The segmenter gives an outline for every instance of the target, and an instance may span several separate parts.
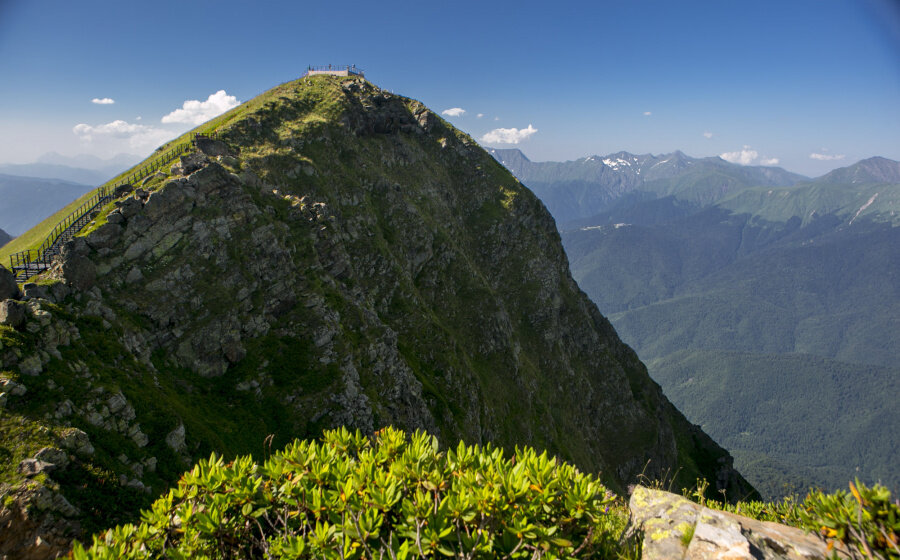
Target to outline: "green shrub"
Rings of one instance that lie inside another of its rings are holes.
[[[886,488],[878,484],[869,489],[857,479],[855,483],[849,483],[850,493],[841,491],[831,494],[826,494],[819,491],[811,492],[807,497],[804,503],[803,521],[807,528],[818,532],[827,541],[830,551],[836,542],[840,542],[849,549],[854,558],[900,559],[900,500],[891,501],[891,492]]]
[[[141,524],[120,526],[95,537],[89,550],[75,544],[75,559],[168,557],[175,558],[423,558],[583,558],[619,555],[616,539],[624,526],[623,505],[593,477],[530,448],[517,449],[513,457],[505,457],[501,449],[460,444],[454,449],[439,453],[437,439],[419,431],[410,436],[389,427],[369,438],[343,429],[326,432],[321,441],[296,441],[260,465],[245,456],[228,463],[214,455],[183,476],[178,485],[142,514]]]

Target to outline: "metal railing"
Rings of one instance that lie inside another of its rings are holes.
[[[312,72],[338,72],[345,71],[352,75],[363,75],[364,73],[362,69],[358,68],[354,65],[332,65],[312,66],[308,66],[304,77]]]
[[[195,134],[191,141],[178,144],[155,158],[153,162],[139,169],[113,186],[100,186],[93,196],[68,215],[54,227],[39,248],[22,251],[10,255],[10,269],[16,276],[17,281],[21,282],[49,268],[65,243],[70,240],[88,224],[93,220],[94,212],[113,199],[117,188],[124,185],[132,185],[154,173],[196,145],[198,139],[213,139],[217,137],[217,131],[210,134]]]

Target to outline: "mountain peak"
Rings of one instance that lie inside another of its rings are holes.
[[[361,79],[316,76],[283,84],[198,128],[195,132],[218,133],[136,188],[123,187],[83,233],[66,246],[59,265],[48,273],[60,282],[45,295],[65,304],[37,311],[27,339],[6,340],[12,329],[0,330],[0,370],[25,371],[16,381],[28,386],[28,398],[9,397],[4,411],[22,417],[36,438],[17,450],[16,462],[56,444],[52,429],[40,429],[53,410],[52,428],[70,423],[83,429],[96,452],[88,461],[104,466],[87,472],[122,474],[126,483],[107,492],[111,499],[138,506],[123,496],[150,486],[159,494],[191,460],[212,451],[229,456],[258,451],[266,436],[276,446],[341,425],[370,434],[383,426],[427,430],[446,441],[539,446],[602,476],[620,491],[642,474],[660,478],[671,472],[687,487],[699,476],[728,488],[728,496],[741,496],[750,490],[725,451],[679,413],[573,279],[552,217],[538,198],[473,141],[419,102],[385,92]],[[105,511],[82,502],[72,504],[95,522],[113,523]],[[20,485],[30,482],[6,464],[4,471]]]
[[[848,183],[852,184],[871,183],[900,183],[900,162],[878,156],[861,160],[854,164],[846,167],[836,169],[820,178],[816,181],[834,183]]]

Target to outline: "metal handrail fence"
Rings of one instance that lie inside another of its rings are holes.
[[[114,198],[115,191],[121,186],[134,184],[149,176],[181,155],[196,144],[198,138],[216,138],[217,132],[209,134],[195,134],[191,142],[184,142],[175,146],[147,165],[136,171],[113,186],[101,186],[93,196],[68,215],[54,227],[39,248],[22,251],[10,255],[11,270],[19,280],[24,280],[49,268],[54,258],[59,252],[63,244],[71,239],[92,220],[94,211],[98,209]]]
[[[362,75],[363,70],[353,65],[332,65],[312,66],[308,66],[305,75],[311,72],[343,71],[346,70],[349,74],[356,75]]]

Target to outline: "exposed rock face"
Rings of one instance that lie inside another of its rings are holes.
[[[0,300],[18,297],[19,291],[15,278],[15,277],[11,271],[0,265]]]
[[[823,560],[831,555],[824,543],[816,537],[799,529],[775,523],[759,521],[726,512],[708,509],[677,495],[640,486],[635,488],[630,501],[631,519],[630,532],[643,532],[642,559],[647,560],[710,559],[757,560]]]
[[[701,475],[740,497],[752,490],[731,467],[730,457],[672,407],[636,357],[573,281],[552,219],[540,201],[471,140],[417,102],[384,92],[363,81],[321,77],[285,84],[253,102],[257,107],[218,130],[229,155],[192,154],[181,159],[175,179],[156,179],[121,197],[105,223],[67,246],[53,274],[72,292],[56,306],[37,301],[43,318],[29,335],[56,350],[42,353],[23,339],[19,353],[0,351],[0,371],[41,370],[24,384],[54,382],[55,400],[22,403],[20,414],[84,428],[96,450],[78,460],[115,466],[122,492],[162,491],[188,463],[209,453],[260,453],[267,441],[278,447],[293,437],[317,436],[324,427],[347,426],[369,433],[388,423],[406,429],[427,429],[448,444],[457,439],[502,445],[531,444],[571,460],[620,489],[642,472],[650,477],[675,472],[689,482]],[[73,448],[57,437],[42,444]],[[21,399],[11,398],[6,408],[17,408]]]

